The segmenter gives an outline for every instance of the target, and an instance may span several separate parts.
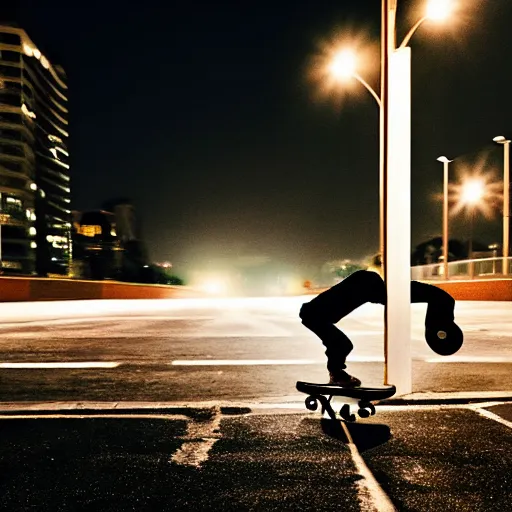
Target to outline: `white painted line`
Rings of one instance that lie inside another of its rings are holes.
[[[340,422],[347,438],[350,451],[358,473],[362,478],[357,481],[359,489],[359,497],[361,504],[361,510],[367,512],[373,511],[386,512],[394,512],[397,510],[387,495],[380,486],[359,453],[355,444],[345,423]]]
[[[493,413],[492,412],[482,408],[477,408],[476,411],[477,412],[481,415],[487,418],[495,421],[508,427],[512,429],[512,422],[509,421]]]
[[[312,360],[308,359],[286,360],[268,360],[264,359],[244,360],[220,360],[208,359],[206,360],[173,360],[170,364],[174,366],[241,366],[264,365],[302,365],[321,364],[325,364],[325,361]]]
[[[208,459],[210,450],[213,446],[220,438],[220,426],[221,416],[220,411],[218,407],[212,421],[187,422],[187,438],[189,441],[184,442],[180,448],[174,453],[169,462],[173,462],[178,464],[198,467]]]
[[[365,356],[349,355],[347,358],[347,362],[384,362],[384,357],[382,356]],[[324,361],[325,365],[326,361]]]
[[[423,359],[424,362],[431,363],[512,363],[512,357],[486,356],[446,356],[444,357],[439,357],[429,358]]]
[[[103,368],[113,368],[117,367],[122,363],[116,362],[36,362],[10,363],[4,362],[0,364],[0,369],[80,369]]]
[[[199,359],[188,359],[186,360],[173,360],[170,364],[174,366],[245,366],[268,365],[321,365],[325,366],[327,360],[305,359],[253,359],[225,360],[207,359],[203,360]],[[349,356],[347,360],[350,362],[383,362],[385,358],[378,356]]]
[[[188,422],[191,419],[186,416],[178,414],[156,414],[152,413],[144,414],[145,413],[137,414],[93,414],[85,412],[82,414],[67,414],[63,413],[45,414],[22,414],[0,415],[0,420],[17,420],[21,419],[25,420],[42,419],[95,419],[99,418],[104,419],[135,419],[170,420],[175,421],[179,420]]]

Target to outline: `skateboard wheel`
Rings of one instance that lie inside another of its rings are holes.
[[[370,403],[367,406],[367,407],[370,411],[371,415],[375,415],[376,411],[374,404]]]
[[[362,418],[366,418],[370,416],[370,410],[369,410],[366,408],[362,408],[358,410],[358,415]]]
[[[307,409],[312,411],[316,411],[318,407],[318,402],[316,398],[312,396],[308,396],[305,400],[305,405]]]
[[[356,418],[354,414],[350,414],[350,408],[348,404],[344,404],[340,410],[339,414],[342,419],[346,421],[351,421],[351,422],[355,421]]]

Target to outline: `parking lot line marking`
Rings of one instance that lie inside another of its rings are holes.
[[[188,359],[186,360],[173,360],[170,364],[174,366],[245,366],[268,365],[325,365],[326,364],[324,360],[309,359],[251,359],[227,360],[205,359]],[[383,362],[385,358],[378,356],[349,356],[348,361],[355,362]]]
[[[179,414],[158,414],[150,413],[146,414],[142,413],[138,414],[111,414],[107,413],[103,414],[93,414],[86,412],[82,414],[57,413],[51,414],[16,414],[4,415],[0,414],[0,420],[28,420],[51,419],[120,419],[124,420],[129,419],[131,420],[140,419],[163,420],[168,421],[170,420],[175,421],[179,420],[184,421],[190,421],[189,417]]]
[[[512,422],[509,421],[493,413],[492,412],[482,408],[475,408],[476,412],[477,412],[481,415],[487,418],[495,421],[508,427],[512,429]]]
[[[220,438],[220,422],[222,417],[218,407],[212,420],[208,421],[191,421],[187,422],[187,429],[186,440],[182,445],[172,456],[169,462],[173,462],[178,464],[198,467],[208,459],[210,450],[213,446]]]
[[[359,496],[361,503],[361,510],[367,512],[378,510],[380,512],[395,512],[397,510],[383,489],[382,489],[359,453],[347,427],[342,420],[341,425],[344,431],[348,441],[348,446],[352,456],[353,461],[359,474],[362,478],[356,482],[359,487]]]
[[[211,359],[201,360],[173,360],[170,364],[174,366],[238,366],[261,365],[302,365],[321,364],[321,362],[317,360],[304,359],[286,360],[257,359],[245,360],[219,360]]]
[[[122,363],[116,362],[21,362],[17,363],[3,362],[0,365],[0,369],[70,369],[109,368],[113,368],[117,367]]]

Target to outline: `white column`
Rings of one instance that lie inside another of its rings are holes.
[[[386,313],[387,331],[386,355],[387,369],[387,381],[396,386],[398,395],[412,393],[411,334],[411,307],[410,302],[411,264],[411,208],[410,204],[411,190],[410,165],[411,153],[411,55],[410,48],[406,47],[389,53],[388,96],[388,122],[387,181],[385,185],[387,190],[386,221],[387,238],[386,251],[386,279],[387,301]]]

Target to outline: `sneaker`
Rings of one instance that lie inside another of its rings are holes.
[[[343,387],[347,387],[352,388],[361,386],[361,381],[357,378],[348,374],[348,373],[343,370],[340,370],[335,373],[329,372],[329,384],[338,386]]]

